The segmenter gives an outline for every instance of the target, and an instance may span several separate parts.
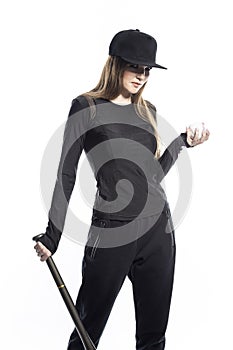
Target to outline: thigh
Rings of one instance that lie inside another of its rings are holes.
[[[86,246],[85,246],[82,269],[83,278],[76,302],[76,307],[79,313],[81,319],[91,338],[97,346],[109,316],[115,300],[119,292],[127,274],[132,260],[135,249],[135,243],[114,247],[108,247],[103,241],[103,237],[106,232],[105,229],[120,226],[124,223],[115,222],[103,219],[94,218],[90,227]],[[83,349],[78,335],[75,329],[70,338],[68,350],[78,349]]]
[[[94,217],[88,233],[88,239],[85,246],[83,262],[83,273],[90,272],[97,275],[100,279],[108,277],[106,276],[102,276],[102,272],[112,271],[112,277],[127,274],[135,255],[137,244],[137,233],[138,226],[136,222],[124,221],[117,220],[101,219]],[[127,232],[127,238],[125,241],[123,238]]]
[[[82,275],[83,273],[82,283],[77,300],[77,306],[80,310],[82,318],[86,318],[88,323],[93,323],[93,319],[100,324],[105,323],[116,298],[126,277],[135,254],[136,242],[133,242],[125,245],[114,247],[103,247],[103,238],[106,228],[117,227],[118,223],[111,220],[95,219],[90,227],[88,240],[85,248],[82,267]]]
[[[137,327],[137,339],[139,343],[146,341],[144,335],[151,336],[153,341],[160,341],[164,336],[167,325],[171,299],[173,285],[175,262],[175,253],[174,230],[170,230],[171,220],[169,208],[165,208],[156,223],[139,241],[137,254],[130,271],[129,277],[132,281],[133,287]],[[149,217],[141,220],[141,225],[148,224]]]

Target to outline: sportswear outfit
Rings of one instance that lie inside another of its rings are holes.
[[[175,242],[174,229],[167,197],[160,183],[176,160],[183,147],[190,147],[186,140],[186,133],[180,134],[168,147],[159,159],[154,158],[157,143],[151,123],[138,115],[134,104],[118,105],[104,99],[93,99],[94,103],[91,108],[86,98],[81,95],[73,100],[65,128],[62,149],[46,232],[40,240],[52,253],[56,251],[64,226],[67,209],[75,182],[79,159],[84,149],[95,177],[97,190],[93,207],[93,214],[84,253],[82,268],[82,283],[77,297],[76,306],[83,324],[94,343],[97,346],[116,298],[126,277],[132,282],[136,323],[136,350],[160,350],[165,348],[165,334],[168,320],[173,284],[175,261]],[[75,329],[69,340],[68,350],[82,350],[83,346]],[[156,109],[149,103],[150,110],[156,121]]]

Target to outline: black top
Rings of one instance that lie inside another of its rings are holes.
[[[190,147],[186,140],[186,133],[183,133],[172,142],[159,159],[155,159],[154,155],[156,150],[157,144],[153,129],[150,123],[136,113],[134,104],[124,105],[119,105],[104,99],[95,99],[94,110],[90,109],[89,104],[84,96],[79,96],[73,100],[65,127],[62,149],[51,206],[49,213],[49,219],[45,234],[40,240],[53,254],[56,250],[63,230],[68,205],[76,179],[76,175],[79,159],[84,149],[96,180],[97,191],[93,208],[93,216],[104,219],[132,220],[139,216],[141,217],[159,214],[167,200],[166,195],[160,183],[169,170],[175,162],[183,146]],[[154,108],[150,105],[151,111],[156,121],[156,113]]]

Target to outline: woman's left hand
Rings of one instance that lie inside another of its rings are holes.
[[[186,127],[187,138],[187,142],[189,145],[193,147],[197,145],[201,144],[206,141],[208,140],[210,134],[209,130],[204,128],[200,137],[199,136],[198,129],[195,129],[194,133],[193,131],[190,127]]]

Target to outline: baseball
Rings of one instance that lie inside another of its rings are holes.
[[[205,128],[204,122],[194,122],[196,123],[191,123],[193,124],[189,125],[189,129],[190,127],[193,133],[194,136],[195,130],[196,128],[198,131],[198,138],[200,139],[202,135],[202,133]]]

